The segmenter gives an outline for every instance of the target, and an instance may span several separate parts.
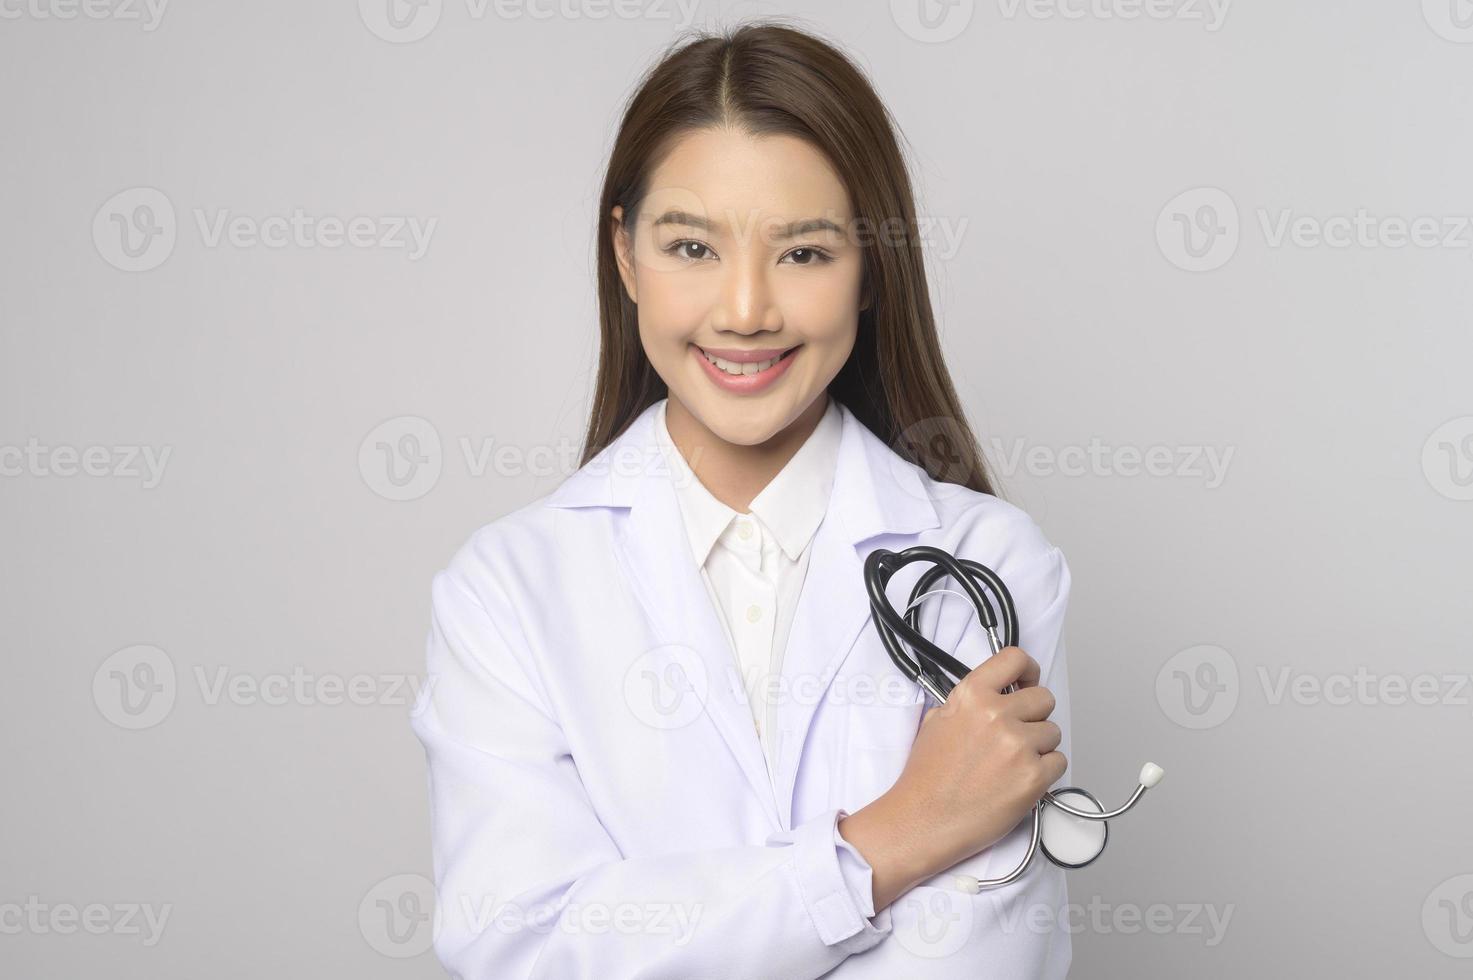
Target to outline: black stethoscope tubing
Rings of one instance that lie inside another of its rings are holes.
[[[899,553],[878,548],[865,559],[865,581],[872,610],[886,628],[877,630],[893,663],[907,678],[925,686],[938,701],[944,701],[954,687],[972,669],[919,634],[920,599],[940,578],[951,576],[971,600],[995,654],[1004,647],[1018,644],[1018,622],[1012,595],[997,573],[979,562],[957,558],[942,549],[918,544]],[[922,574],[914,587],[904,617],[895,611],[885,592],[894,573],[916,561],[930,561],[934,566]],[[978,578],[999,597],[1001,617],[978,582]],[[917,653],[919,660],[906,654],[895,634],[899,634]]]

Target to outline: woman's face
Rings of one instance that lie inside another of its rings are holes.
[[[615,246],[625,289],[638,307],[638,328],[645,353],[675,400],[718,438],[733,444],[758,446],[786,428],[822,395],[854,349],[860,306],[862,245],[853,240],[848,192],[823,156],[807,142],[791,136],[752,137],[728,129],[706,129],[682,136],[656,169],[633,229],[624,226],[622,208],[613,209]]]

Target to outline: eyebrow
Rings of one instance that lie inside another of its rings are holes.
[[[816,231],[831,231],[842,236],[843,231],[837,224],[825,218],[805,218],[774,229],[773,237],[779,239],[788,239]],[[718,229],[724,230],[724,226],[717,225],[702,216],[675,209],[666,212],[652,222],[652,227],[659,227],[663,225],[678,225],[696,228],[708,232]]]

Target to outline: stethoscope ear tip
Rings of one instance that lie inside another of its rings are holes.
[[[1156,764],[1149,762],[1143,766],[1139,776],[1139,783],[1147,789],[1155,787],[1161,780],[1164,776],[1164,769]]]

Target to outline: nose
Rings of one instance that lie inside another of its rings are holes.
[[[782,318],[762,260],[744,255],[729,263],[724,270],[717,303],[712,315],[712,326],[718,330],[743,334],[782,329]]]

